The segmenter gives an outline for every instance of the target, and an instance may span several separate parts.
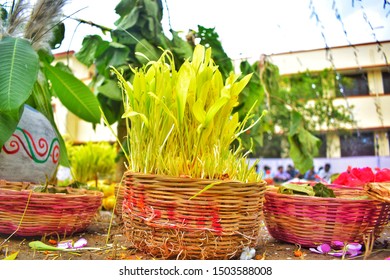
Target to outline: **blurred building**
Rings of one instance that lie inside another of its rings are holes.
[[[291,75],[309,70],[312,74],[327,69],[334,70],[337,78],[348,78],[349,86],[338,85],[341,92],[334,102],[351,108],[351,112],[356,123],[356,127],[349,127],[350,133],[342,133],[335,131],[325,131],[323,141],[326,145],[326,157],[331,158],[355,156],[390,156],[390,151],[389,147],[390,115],[390,41],[347,46],[333,47],[329,49],[319,49],[276,54],[270,55],[271,62],[278,66],[281,75]]]
[[[355,45],[334,47],[326,49],[319,49],[273,54],[269,56],[270,61],[278,67],[281,75],[292,75],[309,71],[314,74],[325,69],[334,70],[338,79],[347,78],[349,82],[348,87],[340,83],[339,94],[333,93],[337,97],[333,102],[349,107],[356,123],[355,127],[347,127],[348,133],[340,131],[332,131],[321,128],[317,131],[324,145],[322,155],[314,160],[316,168],[322,166],[327,162],[331,163],[333,172],[345,171],[348,165],[358,167],[368,166],[373,168],[377,167],[381,168],[390,166],[390,143],[389,138],[390,128],[390,41],[382,41]],[[274,166],[292,164],[291,159],[274,159],[263,159],[264,164]]]

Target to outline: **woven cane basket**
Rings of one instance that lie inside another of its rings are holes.
[[[369,198],[365,192],[361,189],[333,185],[328,186],[333,190],[337,198],[327,198],[298,195],[293,195],[281,194],[277,192],[278,188],[273,186],[268,187],[265,193],[264,212],[265,223],[270,235],[276,239],[292,243],[299,244],[305,247],[314,246],[324,243],[329,243],[333,241],[352,242],[362,242],[366,236],[371,235],[375,238],[378,238],[389,221],[390,213],[390,203],[387,203]]]
[[[122,213],[127,238],[136,248],[157,258],[170,259],[233,259],[242,252],[243,247],[253,247],[257,245],[262,218],[262,207],[266,182],[246,183],[227,181],[214,181],[203,179],[198,179],[142,174],[126,172],[124,199]],[[210,184],[214,184],[212,187],[190,200],[191,197],[197,194]]]
[[[122,182],[115,184],[116,205],[115,206],[115,213],[121,220],[122,216],[122,207],[124,198],[124,194],[125,186]]]
[[[0,233],[5,234],[14,234],[17,236],[40,236],[54,234],[68,235],[85,230],[89,226],[96,214],[102,202],[103,192],[66,188],[62,188],[63,193],[37,192],[33,191],[34,184],[19,182],[11,182],[0,179]],[[61,189],[57,187],[56,190]]]

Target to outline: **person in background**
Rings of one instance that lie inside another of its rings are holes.
[[[304,176],[304,179],[310,181],[318,181],[318,176],[316,172],[315,171],[314,166],[306,172]]]
[[[319,171],[318,175],[321,179],[321,180],[326,182],[329,183],[331,182],[331,175],[332,175],[330,171],[331,167],[332,166],[328,163],[327,162],[324,166],[324,168]]]
[[[259,173],[259,166],[257,163],[255,166],[255,172],[258,173]]]
[[[283,166],[278,166],[278,170],[275,174],[273,178],[273,179],[275,182],[276,183],[282,183],[287,181],[291,179],[291,178],[290,174],[285,171]]]
[[[299,174],[299,172],[295,169],[293,165],[289,164],[287,167],[287,173],[289,173],[292,180],[292,178],[297,178]]]
[[[264,170],[263,179],[268,183],[266,184],[272,185],[274,183],[272,174],[271,173],[271,168],[267,165],[266,164],[263,168]]]

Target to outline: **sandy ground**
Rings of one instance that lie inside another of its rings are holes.
[[[128,260],[146,260],[153,259],[152,257],[139,251],[131,246],[131,243],[126,238],[121,220],[117,217],[111,218],[110,212],[105,211],[101,211],[95,220],[85,232],[72,235],[65,238],[75,241],[81,238],[85,238],[88,242],[88,247],[92,247],[93,249],[74,252],[40,251],[32,250],[28,245],[30,241],[41,240],[48,244],[49,238],[25,238],[13,236],[8,239],[9,236],[4,235],[0,235],[0,260],[13,253],[17,252],[16,260]],[[299,248],[296,245],[278,241],[271,237],[264,226],[261,232],[260,244],[256,249],[256,259],[277,260],[333,260],[341,258],[328,255],[315,254],[311,252],[306,248],[301,248],[302,256],[295,256],[294,252]],[[363,254],[353,259],[357,260],[381,260],[390,257],[390,223],[375,244],[371,254]],[[64,240],[63,237],[53,238],[54,239]],[[110,220],[112,222],[110,229]]]

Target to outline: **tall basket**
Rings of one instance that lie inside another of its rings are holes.
[[[127,237],[136,248],[157,258],[170,259],[232,259],[239,255],[246,246],[255,247],[258,242],[262,216],[263,197],[266,185],[264,181],[253,183],[244,183],[233,181],[216,181],[200,179],[176,177],[126,172],[124,199],[122,211],[122,216]],[[199,194],[206,186],[213,186],[200,194]]]

